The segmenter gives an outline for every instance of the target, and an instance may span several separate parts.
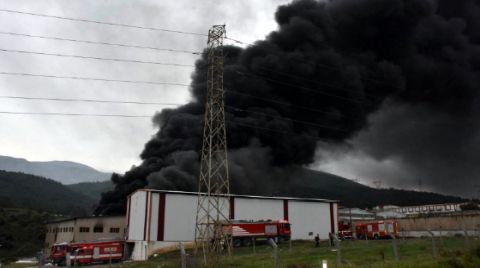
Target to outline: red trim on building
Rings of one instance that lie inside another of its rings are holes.
[[[231,196],[229,200],[229,219],[234,219],[235,217],[235,200],[233,196]]]
[[[147,237],[147,241],[150,241],[151,228],[151,224],[152,208],[152,204],[153,196],[152,192],[149,192],[149,208],[148,219],[148,223],[147,227],[148,227]]]
[[[289,200],[283,200],[283,208],[284,220],[288,221],[289,219],[288,201]]]
[[[332,203],[330,203],[330,222],[331,232],[332,234],[335,233],[335,228],[334,211],[334,204]]]
[[[131,202],[131,197],[130,195],[127,199],[127,215],[126,219],[127,235],[127,240],[128,238],[128,233],[130,222],[130,218]]]
[[[166,198],[166,194],[164,193],[160,193],[159,202],[158,221],[157,237],[157,241],[163,241],[164,239],[165,216]]]
[[[144,226],[144,240],[146,240],[147,236],[147,225],[148,209],[148,204],[149,204],[148,200],[149,196],[149,192],[146,192],[145,209]]]

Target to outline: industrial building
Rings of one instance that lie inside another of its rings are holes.
[[[127,234],[126,239],[130,249],[132,260],[146,260],[150,254],[159,249],[178,245],[178,242],[194,242],[197,204],[198,193],[188,192],[141,189],[134,192],[128,197],[127,210]],[[282,219],[287,220],[291,223],[292,239],[313,239],[317,233],[321,239],[328,239],[330,233],[336,233],[338,228],[338,201],[321,199],[282,197],[272,197],[237,195],[230,195],[223,197],[229,204],[229,211],[223,211],[230,219],[243,220],[277,220]]]
[[[107,216],[95,217],[82,217],[70,218],[48,222],[46,225],[46,232],[44,253],[49,255],[51,246],[57,243],[89,241],[109,240],[118,239],[120,240],[125,238],[126,228],[125,216]]]

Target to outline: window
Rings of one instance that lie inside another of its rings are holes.
[[[89,232],[89,227],[80,227],[79,230],[79,232]]]
[[[385,231],[385,224],[379,224],[378,227],[379,231],[381,232]]]
[[[98,233],[102,233],[103,231],[103,226],[95,226],[93,230],[93,232]]]
[[[120,232],[120,228],[119,228],[114,227],[110,228],[110,233],[119,233]]]

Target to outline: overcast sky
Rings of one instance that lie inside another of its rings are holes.
[[[0,114],[0,154],[37,161],[66,160],[83,163],[100,170],[122,172],[139,163],[139,155],[144,145],[156,131],[149,118],[80,117]],[[106,1],[90,0],[0,0],[0,8],[34,13],[193,32],[206,33],[211,25],[225,23],[227,27],[227,36],[250,43],[263,37],[276,28],[274,13],[278,5],[289,2],[285,0],[258,1],[254,0],[219,1],[211,0],[202,1],[184,0],[169,1],[147,0],[132,1],[124,0]],[[202,37],[78,22],[26,15],[0,12],[1,32],[6,32],[155,47],[200,51],[206,44],[206,38]],[[188,87],[44,78],[0,75],[0,96],[13,96],[55,98],[73,98],[176,103],[185,103],[189,100]],[[169,82],[189,84],[193,68],[91,60],[5,52],[1,51],[0,72],[29,73],[47,75],[89,77],[112,79]],[[197,55],[49,40],[0,34],[0,49],[17,50],[161,62],[167,62],[193,65]],[[30,112],[151,115],[164,108],[160,105],[111,104],[8,99],[0,98],[0,112]]]

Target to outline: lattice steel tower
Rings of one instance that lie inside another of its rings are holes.
[[[210,260],[223,250],[230,251],[232,244],[231,238],[227,233],[223,231],[222,224],[229,223],[229,202],[227,197],[230,193],[227,157],[227,149],[224,105],[223,74],[223,41],[225,37],[225,25],[215,25],[209,30],[208,39],[208,69],[207,94],[205,110],[203,142],[201,154],[201,163],[198,192],[199,190],[197,210],[195,235],[196,249],[203,247],[204,261]]]

